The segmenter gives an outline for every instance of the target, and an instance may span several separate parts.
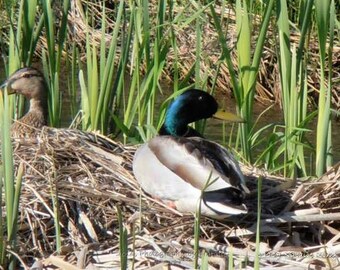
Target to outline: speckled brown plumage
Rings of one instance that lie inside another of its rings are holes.
[[[18,120],[17,120],[12,124],[11,129],[11,136],[14,137],[32,137],[36,135],[42,128],[43,126],[47,125],[47,122],[42,112],[38,110],[33,110],[35,111],[31,111]]]
[[[1,89],[7,88],[8,94],[21,94],[25,96],[25,98],[29,100],[30,104],[28,112],[21,118],[12,123],[11,132],[12,137],[34,137],[41,129],[41,128],[47,124],[47,90],[46,83],[42,74],[36,68],[22,68],[13,73],[0,87]]]

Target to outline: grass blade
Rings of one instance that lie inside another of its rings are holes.
[[[334,23],[334,15],[330,16],[330,0],[315,0],[315,9],[316,21],[319,44],[319,49],[321,73],[319,98],[318,109],[319,113],[318,114],[317,135],[316,142],[316,172],[317,176],[321,176],[325,172],[327,163],[330,163],[328,153],[331,148],[331,141],[329,137],[331,133],[330,130],[331,127],[330,110],[331,93],[330,88],[326,86],[326,81],[325,77],[326,69],[327,37],[330,29]],[[332,32],[331,37],[334,36]],[[330,22],[332,18],[332,23]]]

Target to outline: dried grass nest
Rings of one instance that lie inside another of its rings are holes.
[[[120,267],[118,209],[122,210],[123,226],[127,230],[129,269],[160,269],[165,266],[169,269],[189,269],[193,267],[194,252],[193,254],[194,218],[192,214],[184,215],[166,207],[143,192],[134,178],[131,169],[135,146],[125,146],[102,136],[73,130],[46,128],[41,131],[37,139],[15,141],[15,164],[24,163],[25,169],[20,206],[20,215],[17,253],[23,267],[34,269],[116,269]],[[247,268],[252,269],[254,265],[257,209],[257,180],[263,176],[262,192],[260,262],[261,269],[324,269],[339,266],[337,257],[340,252],[340,199],[339,194],[340,164],[337,164],[322,177],[316,181],[309,181],[290,187],[294,181],[288,181],[242,166],[247,177],[247,185],[253,191],[248,200],[249,214],[224,221],[216,221],[202,216],[199,249],[208,253],[210,269],[225,269],[232,255],[235,269]],[[62,238],[62,247],[60,255],[56,253],[54,218],[52,196],[57,196]]]

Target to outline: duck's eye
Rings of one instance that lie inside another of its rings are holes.
[[[24,73],[22,77],[25,78],[30,78],[34,76],[33,74],[26,73],[25,75]]]
[[[203,96],[199,96],[198,99],[200,101],[202,101],[203,100]]]

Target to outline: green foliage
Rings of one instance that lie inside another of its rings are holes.
[[[70,57],[66,59],[68,86],[72,117],[76,117],[80,109],[82,117],[82,129],[87,130],[98,130],[103,133],[121,132],[125,141],[147,140],[154,136],[162,124],[169,99],[159,106],[160,94],[164,91],[160,80],[165,68],[173,70],[173,98],[188,87],[208,88],[214,92],[219,69],[224,63],[228,68],[239,115],[245,119],[245,123],[237,126],[237,137],[234,146],[238,149],[243,160],[265,167],[272,172],[279,171],[290,177],[307,175],[305,152],[313,146],[305,139],[309,123],[317,113],[307,111],[307,82],[309,62],[308,47],[310,35],[318,35],[320,54],[320,91],[316,145],[316,174],[320,175],[332,163],[331,142],[330,96],[332,85],[332,51],[335,29],[339,24],[335,15],[336,9],[335,0],[319,1],[307,0],[292,3],[285,0],[263,2],[238,0],[233,3],[229,1],[184,2],[180,4],[172,1],[159,1],[151,10],[149,1],[144,0],[124,2],[120,1],[110,16],[114,17],[114,28],[108,33],[107,12],[103,4],[101,20],[101,36],[99,44],[94,41],[93,30],[95,15],[85,2],[80,12],[87,25],[84,31],[86,35],[86,63],[81,63],[79,55],[85,49],[74,43],[68,45],[68,12],[70,8],[70,0],[59,1],[56,5],[53,1],[22,0],[17,4],[13,1],[4,1],[5,12],[9,21],[8,39],[9,43],[6,65],[8,75],[22,65],[31,65],[38,40],[44,35],[48,48],[41,53],[45,76],[48,80],[49,96],[49,118],[51,126],[60,126],[63,97],[60,88],[60,73],[63,51]],[[284,119],[284,125],[270,125],[258,128],[257,120],[253,119],[253,111],[256,82],[263,51],[270,34],[269,29],[278,33],[278,39],[271,38],[271,47],[277,48]],[[210,22],[215,28],[221,51],[220,61],[216,64],[215,77],[201,69],[205,55],[202,46],[204,38],[204,26]],[[187,27],[195,28],[195,60],[187,73],[181,76],[177,31]],[[224,14],[228,7],[235,9],[237,38],[234,48],[227,43],[230,20]],[[290,42],[293,30],[300,34],[297,45]],[[195,126],[201,133],[205,130],[205,120]],[[19,117],[23,112],[23,99],[19,98]],[[263,134],[269,134],[269,144],[263,144]],[[14,114],[14,98],[11,98],[9,111]],[[171,52],[173,61],[167,62]],[[233,59],[234,54],[238,55],[236,63]],[[80,94],[80,108],[77,100]]]
[[[119,30],[124,24],[123,20],[124,2],[121,1],[116,15],[115,26],[109,47],[108,53],[106,55],[106,47],[105,8],[103,8],[102,25],[102,33],[100,46],[99,59],[97,58],[98,52],[95,42],[91,42],[89,30],[86,31],[86,51],[87,61],[86,65],[87,69],[87,80],[85,81],[84,73],[82,69],[80,70],[79,77],[81,89],[81,104],[83,117],[82,126],[84,130],[99,130],[103,133],[107,133],[109,130],[109,121],[111,114],[114,99],[116,98],[117,92],[117,85],[119,85],[124,78],[124,74],[123,69],[119,70],[115,70],[115,58],[119,57],[123,61],[124,55],[118,56],[117,47]],[[114,77],[116,71],[116,77]]]
[[[13,72],[22,65],[30,66],[32,62],[33,56],[35,52],[37,43],[40,37],[43,24],[43,21],[41,17],[36,23],[38,5],[37,0],[21,0],[18,6],[15,5],[15,1],[5,1],[5,6],[6,14],[9,20],[9,44],[7,64],[9,74]]]
[[[318,114],[318,118],[316,142],[316,173],[319,177],[325,172],[326,166],[330,166],[332,163],[331,150],[332,146],[331,139],[331,123],[330,112],[332,79],[332,51],[334,35],[335,11],[335,5],[334,0],[315,0],[315,18],[319,43],[319,50],[321,73],[321,77],[319,93]],[[328,76],[328,80],[325,79],[327,65],[329,70]],[[328,81],[328,85],[326,85],[326,81]],[[329,60],[327,63],[327,56]]]
[[[150,35],[153,29],[150,19],[151,17],[149,13],[148,1],[142,1],[135,6],[132,6],[132,10],[135,10],[134,17],[134,25],[132,30],[137,38],[133,40],[130,62],[132,72],[130,86],[126,94],[128,95],[127,103],[123,103],[124,116],[122,123],[126,128],[124,135],[125,141],[131,135],[134,129],[133,124],[137,117],[137,129],[142,138],[146,140],[155,135],[156,131],[154,127],[158,125],[155,122],[155,105],[157,94],[160,88],[159,81],[163,71],[170,45],[170,41],[164,33],[164,27],[166,11],[166,1],[158,1],[156,17],[157,25],[154,32],[155,38],[151,39]],[[142,76],[140,67],[145,66],[144,76]]]
[[[62,11],[61,9],[62,15],[58,24],[55,17],[56,16],[51,0],[47,0],[42,2],[42,7],[47,45],[47,52],[43,49],[43,58],[44,74],[46,78],[49,78],[48,82],[49,94],[48,106],[49,108],[49,119],[50,125],[58,127],[60,126],[61,113],[62,107],[62,102],[60,88],[60,72],[62,56],[67,35],[67,27],[68,13],[70,6],[70,0],[63,0]]]
[[[247,121],[239,127],[238,137],[236,147],[239,140],[241,144],[241,156],[250,163],[254,162],[253,152],[263,145],[267,146],[257,158],[255,164],[263,165],[272,172],[279,171],[290,177],[307,175],[305,160],[305,149],[309,150],[311,146],[306,140],[305,134],[308,130],[308,125],[315,115],[315,111],[308,114],[307,107],[307,99],[308,53],[305,49],[312,31],[311,17],[314,0],[300,1],[301,8],[295,8],[292,2],[288,4],[285,0],[277,1],[274,7],[274,1],[269,1],[260,7],[254,1],[253,5],[247,1],[238,0],[235,5],[236,15],[237,37],[236,49],[238,57],[238,68],[236,72],[231,57],[232,50],[228,48],[223,27],[220,19],[211,5],[210,9],[218,35],[222,50],[222,58],[228,67],[234,92],[240,115]],[[275,7],[276,11],[277,29],[273,24],[272,29],[278,31],[278,48],[277,57],[279,61],[280,79],[282,94],[282,101],[285,125],[280,127],[273,125],[269,125],[256,130],[252,117],[256,80],[264,44],[268,34],[268,27]],[[319,105],[318,135],[316,151],[317,161],[316,169],[318,176],[325,171],[325,166],[332,163],[330,154],[331,144],[330,132],[331,126],[329,118],[330,114],[331,64],[328,62],[328,83],[322,78],[321,83]],[[315,3],[315,9],[320,18],[315,20],[323,32],[319,37],[320,44],[325,47],[320,49],[321,73],[325,73],[326,42],[328,33],[334,33],[335,7],[329,8],[330,3],[320,1]],[[256,16],[258,12],[262,20],[258,36],[253,54],[252,52],[253,34],[253,21]],[[300,32],[298,46],[290,44],[291,36],[290,29],[294,24],[294,30]],[[269,129],[273,129],[266,144],[261,144],[261,135]],[[328,58],[331,59],[332,43],[333,37],[329,34]]]
[[[278,57],[280,65],[280,70],[282,94],[282,100],[285,124],[285,134],[282,141],[282,147],[284,144],[284,174],[292,177],[296,176],[296,169],[300,170],[303,175],[307,175],[304,157],[304,147],[303,143],[305,129],[301,129],[301,124],[307,119],[307,89],[306,66],[303,61],[304,49],[303,50],[310,21],[311,6],[312,0],[307,3],[305,11],[300,13],[300,17],[302,21],[300,28],[300,38],[299,47],[292,46],[290,42],[291,36],[289,26],[288,9],[286,0],[282,0],[278,3],[277,14],[279,37],[279,48]]]
[[[251,48],[252,38],[251,27],[252,23],[250,19],[249,7],[247,1],[237,0],[236,5],[237,45],[236,43],[238,58],[238,73],[235,72],[233,62],[232,64],[231,50],[227,47],[227,43],[223,31],[221,22],[213,6],[210,6],[210,10],[213,18],[215,27],[218,33],[220,43],[222,50],[222,56],[228,67],[231,79],[234,94],[238,107],[240,115],[244,118],[245,123],[240,126],[240,132],[239,134],[241,143],[242,155],[248,162],[252,162],[251,148],[253,124],[253,118],[252,120],[255,89],[257,76],[260,62],[267,33],[271,14],[274,4],[273,0],[268,1],[264,12],[261,26],[253,55],[251,55],[252,51]]]
[[[75,119],[77,115],[78,111],[77,97],[78,75],[78,66],[77,62],[79,61],[79,50],[76,45],[74,41],[72,44],[72,50],[70,53],[67,51],[68,55],[66,59],[66,68],[68,75],[68,85],[67,90],[68,88],[68,94],[70,101],[70,113],[71,119]]]
[[[6,207],[0,209],[1,216],[0,223],[0,265],[6,269],[16,269],[16,259],[12,254],[7,252],[8,248],[15,252],[16,249],[17,226],[19,211],[19,204],[23,171],[23,164],[20,165],[17,172],[17,178],[14,174],[13,152],[10,135],[10,125],[11,121],[10,119],[9,100],[7,94],[3,97],[2,92],[0,92],[0,128],[1,154],[0,177],[0,198],[1,204]],[[2,209],[5,209],[6,213],[3,215]],[[6,222],[3,225],[3,219]],[[5,219],[1,217],[5,216]]]
[[[33,56],[35,51],[38,40],[39,40],[42,28],[42,19],[40,18],[36,26],[35,21],[37,14],[37,0],[21,0],[18,6],[15,5],[16,1],[5,1],[4,4],[7,17],[9,21],[9,35],[8,56],[5,60],[5,67],[7,71],[7,74],[11,74],[23,65],[31,65]],[[23,97],[18,97],[17,108],[16,112],[18,113],[17,117],[19,118],[22,116],[24,107],[24,101]],[[10,97],[10,106],[9,110],[12,117],[14,114],[15,97]]]

